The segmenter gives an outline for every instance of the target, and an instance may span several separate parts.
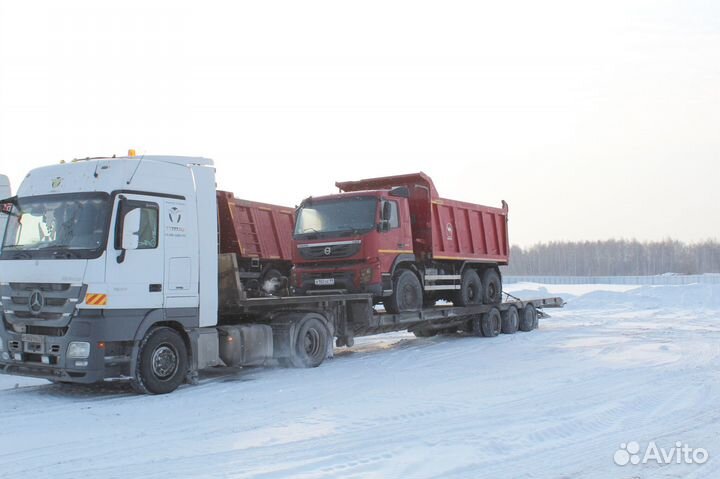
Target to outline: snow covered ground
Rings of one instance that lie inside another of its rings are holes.
[[[200,386],[186,386],[167,396],[136,396],[118,384],[99,388],[58,386],[39,380],[0,376],[0,477],[64,478],[207,477],[354,477],[533,478],[720,477],[720,285],[647,286],[599,285],[542,285],[523,283],[510,285],[512,294],[525,298],[562,294],[569,303],[564,310],[553,311],[537,331],[487,339],[454,335],[419,339],[405,332],[361,339],[352,350],[339,350],[336,358],[313,370],[259,369],[204,374]],[[710,459],[703,464],[645,464],[618,466],[613,460],[621,445],[636,441],[643,451],[651,441],[669,451],[678,442],[707,450]]]

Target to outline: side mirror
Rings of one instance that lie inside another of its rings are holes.
[[[390,220],[392,211],[391,208],[391,202],[387,201],[383,203],[382,215],[382,219],[384,222]]]
[[[17,197],[10,197],[12,198],[7,198],[0,201],[0,214],[4,214],[10,216],[12,213],[13,206],[16,205]],[[19,215],[14,215],[17,216]]]
[[[123,219],[122,238],[121,246],[123,250],[133,250],[138,249],[141,217],[141,208],[135,208],[126,214]]]

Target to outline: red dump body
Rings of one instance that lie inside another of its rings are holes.
[[[291,208],[239,199],[234,197],[233,193],[224,191],[217,191],[217,198],[220,232],[220,253],[236,253],[240,259],[256,259],[268,261],[291,261],[292,236],[294,227],[294,210]]]
[[[509,246],[507,224],[508,207],[504,201],[502,209],[440,198],[431,179],[425,173],[419,173],[336,183],[340,191],[349,192],[371,190],[387,190],[399,187],[406,187],[410,196],[408,200],[412,222],[413,249],[416,257],[435,260],[466,260],[508,264]]]

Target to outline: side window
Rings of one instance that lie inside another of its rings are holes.
[[[152,249],[158,247],[158,234],[159,224],[158,205],[153,205],[155,206],[141,208],[141,216],[138,249]]]
[[[158,244],[159,218],[159,209],[158,204],[149,202],[124,200],[120,202],[119,212],[117,216],[114,245],[116,249],[121,249],[121,245],[123,233],[122,228],[125,215],[134,210],[140,209],[140,227],[138,233],[138,249],[152,249],[157,248]]]
[[[392,228],[397,228],[400,226],[398,208],[398,203],[394,201],[390,201],[391,209],[391,213],[389,223],[389,227]]]

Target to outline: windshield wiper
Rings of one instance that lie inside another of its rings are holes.
[[[364,230],[369,229],[367,228],[362,228],[356,227],[349,225],[341,225],[338,230],[336,230],[337,233],[343,235],[358,235]]]
[[[80,258],[80,255],[77,253],[72,251],[72,250],[67,249],[65,250],[60,250],[54,251],[52,252],[53,256],[65,255],[66,258]]]
[[[68,244],[54,244],[38,249],[47,250],[56,250],[52,252],[53,256],[65,255],[68,258],[79,258],[78,253],[73,251]]]

